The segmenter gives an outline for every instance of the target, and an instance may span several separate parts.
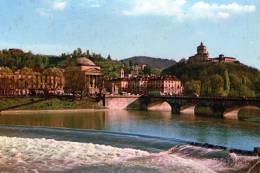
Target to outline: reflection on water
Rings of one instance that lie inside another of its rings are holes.
[[[168,138],[171,138],[197,142],[208,143],[241,149],[251,150],[255,147],[260,147],[260,133],[259,135],[260,125],[256,122],[246,122],[240,121],[203,118],[196,117],[188,114],[182,115],[173,115],[169,112],[153,112],[131,111],[96,111],[98,112],[76,113],[65,113],[59,114],[55,113],[49,114],[38,114],[40,113],[30,114],[0,115],[0,124],[5,125],[45,126],[83,129],[94,129],[115,132],[145,135]]]
[[[74,128],[81,129],[95,129],[99,130],[104,129],[105,125],[105,119],[106,117],[105,112],[89,112],[85,114],[83,113],[48,113],[46,114],[42,113],[38,113],[32,114],[34,113],[25,114],[3,115],[0,116],[0,124],[5,125],[16,125],[33,126],[37,126],[58,127]]]

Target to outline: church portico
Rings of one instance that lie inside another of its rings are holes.
[[[75,66],[70,67],[65,70],[65,87],[67,92],[78,93],[84,93],[84,95],[93,96],[100,94],[103,88],[103,76],[100,67],[96,65],[89,59],[85,57],[82,57],[77,59],[77,65]]]

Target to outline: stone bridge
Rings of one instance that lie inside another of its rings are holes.
[[[251,106],[260,107],[260,98],[236,97],[202,97],[180,96],[140,96],[136,95],[126,96],[118,95],[120,96],[105,96],[103,101],[104,105],[110,109],[126,109],[147,110],[168,111],[172,111],[173,114],[178,114],[185,109],[193,107],[195,115],[202,115],[218,117],[230,116],[229,113],[232,112],[238,113],[240,109],[247,106]]]

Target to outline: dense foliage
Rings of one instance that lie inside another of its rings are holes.
[[[120,69],[120,68],[125,66],[123,62],[115,60],[112,60],[110,55],[106,58],[99,54],[91,53],[87,50],[88,51],[84,52],[79,48],[75,50],[74,49],[73,53],[66,54],[64,53],[60,56],[35,55],[30,52],[14,51],[8,50],[4,50],[0,51],[0,66],[5,67],[7,67],[14,71],[27,67],[27,68],[38,69],[42,69],[50,67],[65,68],[69,66],[71,66],[76,65],[76,61],[78,57],[80,57],[84,56],[90,59],[96,64],[101,67],[103,74],[107,77],[118,77],[118,73]]]
[[[190,63],[180,62],[164,70],[162,74],[169,74],[176,75],[184,83],[185,93],[191,95],[191,94],[213,96],[260,96],[260,72],[256,69],[242,64],[234,63]]]
[[[3,66],[11,68],[13,70],[15,70],[20,69],[24,67],[35,68],[44,68],[48,66],[49,64],[48,59],[49,61],[49,57],[47,56],[39,55],[35,55],[30,52],[15,52],[8,50],[4,50],[0,51],[0,66]]]

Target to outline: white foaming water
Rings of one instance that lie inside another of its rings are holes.
[[[235,154],[230,154],[224,151],[209,149],[187,145],[177,146],[166,152],[156,153],[150,153],[146,151],[124,148],[118,148],[110,146],[100,145],[88,143],[80,143],[76,142],[60,141],[49,139],[37,139],[8,137],[0,137],[0,172],[76,172],[186,172],[202,173],[221,172],[226,172],[244,170],[252,164],[258,158],[254,157],[239,156]]]

